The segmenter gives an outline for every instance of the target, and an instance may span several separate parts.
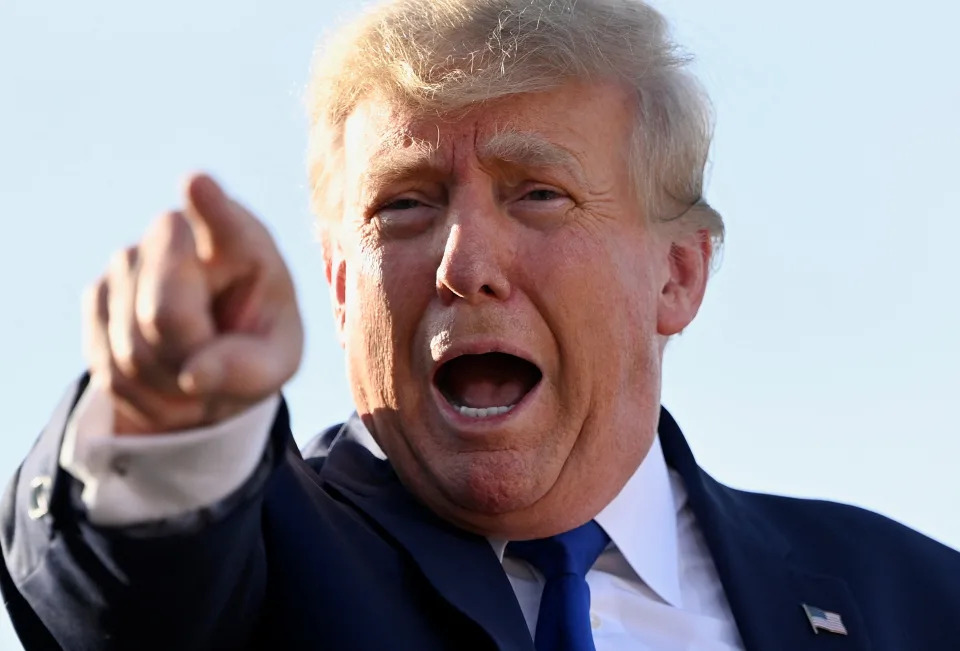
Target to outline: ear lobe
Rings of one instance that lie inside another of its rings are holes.
[[[330,291],[331,305],[341,346],[345,345],[346,297],[346,277],[347,271],[346,262],[338,244],[324,247],[324,267],[325,275]]]
[[[702,302],[709,274],[709,267],[713,247],[709,234],[706,230],[701,230],[684,239],[671,242],[668,257],[668,275],[659,297],[657,328],[660,335],[669,336],[679,333],[688,326],[696,315]]]

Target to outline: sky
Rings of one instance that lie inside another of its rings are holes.
[[[958,160],[960,149],[960,41],[952,29],[960,18],[959,6],[945,0],[813,0],[792,4],[765,0],[656,0],[681,43],[697,57],[694,67],[714,101],[718,121],[705,196],[726,218],[728,239],[698,319],[666,351],[663,401],[682,425],[700,464],[721,481],[752,490],[843,501],[879,511],[953,547],[960,547],[960,426],[957,421],[960,357],[956,249],[960,240]],[[286,388],[298,442],[347,416],[352,409],[313,232],[304,169],[306,124],[301,99],[313,43],[361,5],[325,1],[179,0],[145,4],[116,0],[0,0],[0,409],[5,421],[0,443],[0,475],[5,485],[69,382],[84,369],[80,348],[80,294],[104,269],[112,251],[136,241],[156,215],[178,205],[178,183],[189,170],[207,170],[265,220],[294,273],[307,329],[307,351],[301,370]],[[20,649],[7,619],[0,614],[0,651]]]

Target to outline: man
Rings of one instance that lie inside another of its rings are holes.
[[[358,415],[297,452],[279,392],[300,363],[303,335],[290,275],[264,227],[208,177],[196,175],[186,183],[182,210],[161,216],[139,244],[119,253],[89,295],[86,348],[90,371],[65,399],[9,487],[3,508],[4,598],[27,649],[763,649],[953,649],[959,636],[960,558],[955,552],[879,516],[845,506],[742,493],[718,484],[698,468],[674,420],[659,407],[661,363],[667,341],[693,321],[704,294],[714,250],[722,241],[722,221],[700,196],[710,134],[707,103],[677,57],[659,15],[643,4],[622,1],[398,0],[366,15],[334,41],[315,67],[311,97],[310,176],[333,305]]]

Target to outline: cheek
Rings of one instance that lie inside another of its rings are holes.
[[[424,250],[413,241],[386,244],[380,251],[381,289],[385,306],[394,312],[394,318],[418,320],[435,294],[436,268]]]
[[[603,394],[620,389],[615,384],[630,384],[630,379],[646,373],[658,350],[656,327],[658,294],[647,244],[635,234],[618,232],[606,237],[598,237],[593,233],[580,232],[545,243],[529,256],[531,278],[551,327],[561,346],[561,359],[567,370],[595,384],[594,400],[603,399]]]
[[[429,302],[432,287],[431,276],[415,253],[408,248],[384,246],[368,250],[361,248],[361,252],[348,267],[346,329],[347,352],[352,382],[362,388],[362,406],[369,408],[380,406],[396,406],[398,402],[397,387],[410,384],[408,380],[411,374],[411,354],[414,348],[413,340],[417,325]]]

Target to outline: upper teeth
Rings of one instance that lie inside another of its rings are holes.
[[[505,406],[482,408],[476,408],[464,406],[454,406],[464,416],[475,418],[483,418],[490,417],[507,413],[513,409],[516,405],[508,405],[510,406]]]

